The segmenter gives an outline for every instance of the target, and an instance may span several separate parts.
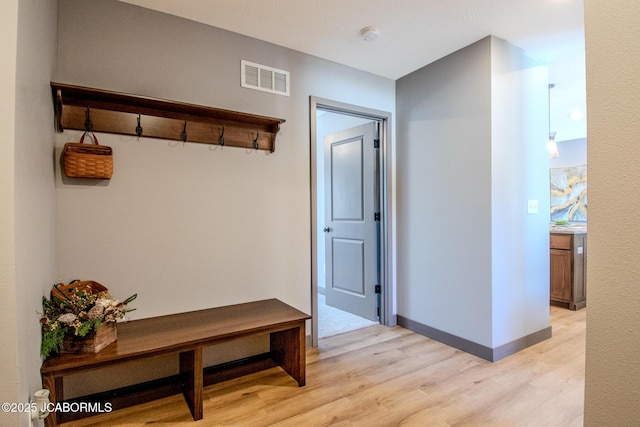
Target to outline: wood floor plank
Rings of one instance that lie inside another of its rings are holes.
[[[432,426],[436,427],[467,426],[523,427],[528,426],[582,426],[583,412],[586,309],[575,312],[553,305],[550,310],[553,337],[495,363],[489,362],[398,327],[377,326],[321,340],[318,348],[307,350],[307,385],[299,388],[294,380],[278,367],[206,387],[204,395],[204,419],[194,423],[183,397],[178,395],[113,412],[64,424],[65,427],[92,426],[96,427],[113,426],[138,427],[148,425],[198,427],[227,426],[382,426]]]

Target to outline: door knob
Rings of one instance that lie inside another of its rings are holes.
[[[326,227],[322,230],[327,233],[331,231],[331,228],[327,227]]]

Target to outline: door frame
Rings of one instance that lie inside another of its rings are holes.
[[[381,214],[380,229],[380,261],[382,289],[381,298],[380,323],[389,326],[394,326],[396,322],[396,317],[393,312],[395,291],[395,282],[392,276],[392,254],[391,250],[392,230],[391,206],[390,206],[392,183],[391,179],[392,175],[390,157],[391,159],[391,113],[313,96],[310,96],[310,160],[311,210],[311,272],[312,346],[317,348],[318,342],[318,247],[318,238],[317,185],[318,181],[317,158],[317,149],[318,143],[316,116],[318,110],[370,119],[380,123],[380,162],[379,166],[380,210]]]

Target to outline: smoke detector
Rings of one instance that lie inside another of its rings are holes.
[[[379,37],[379,32],[376,27],[371,26],[369,26],[362,29],[361,29],[360,33],[363,40],[363,41],[367,42],[371,42],[376,41]]]

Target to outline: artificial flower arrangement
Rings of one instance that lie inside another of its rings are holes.
[[[57,284],[52,287],[50,300],[43,296],[43,313],[40,320],[42,331],[41,354],[45,359],[54,353],[62,353],[65,337],[84,337],[97,333],[101,325],[114,325],[119,320],[123,320],[127,312],[135,310],[127,308],[127,304],[136,299],[137,293],[122,301],[117,299],[111,295],[106,287],[94,281],[80,281],[76,280],[67,285]],[[116,340],[115,331],[113,338],[110,342]]]

